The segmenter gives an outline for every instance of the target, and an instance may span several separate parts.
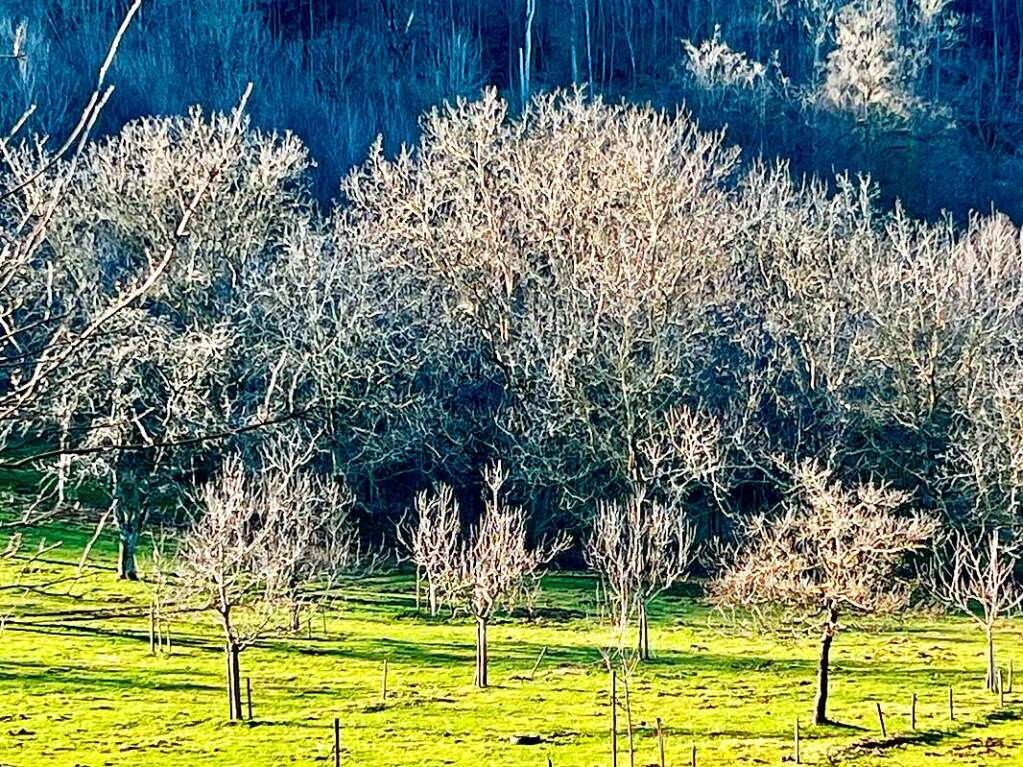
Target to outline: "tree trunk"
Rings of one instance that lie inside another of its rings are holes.
[[[814,722],[819,725],[828,723],[827,710],[830,650],[837,627],[838,611],[831,609],[829,619],[822,631],[818,669],[818,680],[815,707]]]
[[[129,526],[120,526],[119,533],[118,578],[122,580],[138,581],[135,557],[138,539],[138,532]]]
[[[478,688],[484,688],[488,686],[487,670],[488,662],[487,633],[487,619],[478,616],[477,621],[476,648],[476,667],[474,683]]]
[[[437,587],[433,578],[428,578],[428,597],[430,616],[433,617],[437,617],[439,611],[439,607],[437,593]]]
[[[292,633],[298,633],[301,629],[301,605],[297,600],[290,605],[290,629]]]
[[[986,688],[990,691],[997,692],[997,673],[995,659],[995,652],[993,630],[993,626],[986,626],[985,630],[987,646],[987,659]]]
[[[650,660],[649,632],[647,606],[645,602],[641,602],[639,609],[639,637],[638,652],[641,660]]]
[[[227,691],[229,699],[229,719],[233,721],[242,720],[242,701],[240,679],[240,666],[239,659],[240,649],[236,643],[229,642],[225,644],[226,676]]]

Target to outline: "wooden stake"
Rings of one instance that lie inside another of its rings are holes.
[[[534,675],[543,659],[547,651],[547,646],[544,646],[541,651],[531,670],[529,674],[529,679],[532,680]]]
[[[1012,693],[1013,689],[1013,660],[1011,657],[1009,661],[1008,671],[1007,688],[1007,692]]]
[[[883,737],[887,737],[886,729],[883,712],[880,703],[876,703],[876,709],[881,731]]]
[[[611,675],[611,739],[612,761],[612,767],[618,767],[617,729],[617,683],[616,672],[612,668]]]
[[[386,704],[387,694],[388,668],[388,660],[384,658],[383,665],[382,683],[381,694],[381,700],[383,704]]]
[[[627,676],[623,681],[627,719],[628,746],[629,750],[629,767],[635,767],[635,756],[634,731],[631,708],[631,699]]]
[[[800,722],[798,716],[795,721],[794,732],[794,760],[795,764],[801,764],[800,747]]]
[[[253,708],[252,699],[251,682],[250,677],[246,676],[246,686],[247,708],[248,718],[251,722],[253,718]]]
[[[697,748],[694,742],[691,749],[691,767],[697,767]]]
[[[948,689],[948,698],[949,718],[954,721],[955,718],[954,713],[953,692],[953,688],[950,686]]]
[[[917,695],[915,692],[912,694],[911,705],[910,720],[911,728],[914,732],[916,729],[916,713],[917,699]]]
[[[310,639],[312,638],[312,617],[311,612],[307,617],[307,638]]]
[[[659,750],[659,767],[665,767],[665,750],[664,737],[661,719],[658,717],[656,720],[656,728]]]
[[[334,763],[335,767],[340,767],[341,762],[340,753],[340,719],[335,717],[334,722]]]
[[[149,614],[150,621],[149,624],[149,650],[151,655],[156,653],[156,629],[155,606],[151,604]]]
[[[999,668],[997,674],[997,680],[999,696],[999,708],[1004,707],[1005,703],[1005,691],[1003,683],[1003,674],[1002,669]]]

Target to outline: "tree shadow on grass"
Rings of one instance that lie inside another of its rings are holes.
[[[866,732],[867,728],[862,726],[843,722],[831,719],[827,719],[824,723],[814,726],[820,729],[824,729],[844,731],[849,731]]]
[[[34,685],[43,688],[70,685],[84,692],[97,688],[123,690],[133,690],[144,689],[166,691],[220,691],[220,685],[171,680],[165,677],[182,674],[180,671],[149,670],[146,677],[124,672],[111,671],[108,667],[91,670],[83,667],[71,668],[31,662],[5,661],[0,668],[0,683],[10,682],[18,684],[22,689],[29,689]],[[202,674],[193,670],[188,670],[188,675]]]
[[[977,719],[960,722],[951,722],[949,729],[934,729],[894,735],[886,738],[863,738],[839,749],[834,756],[852,757],[885,751],[892,748],[919,746],[927,746],[934,747],[940,745],[945,741],[968,737],[973,730],[981,730],[992,724],[1010,721],[1017,721],[1021,719],[1021,713],[1014,709],[1003,708],[987,713]]]

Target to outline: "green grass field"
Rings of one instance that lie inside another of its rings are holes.
[[[312,620],[312,634],[271,639],[242,654],[242,675],[251,678],[255,719],[227,725],[222,650],[211,615],[191,615],[174,619],[170,653],[149,654],[147,585],[118,583],[113,572],[113,539],[102,538],[81,578],[73,576],[89,530],[55,526],[28,536],[30,550],[40,535],[64,545],[27,566],[24,556],[1,565],[0,613],[7,619],[0,640],[0,765],[134,765],[233,765],[332,764],[333,718],[341,719],[343,765],[518,765],[609,765],[609,681],[598,650],[609,632],[590,618],[593,582],[584,576],[549,576],[537,615],[499,621],[491,628],[491,689],[471,687],[474,627],[469,621],[431,621],[416,614],[409,577],[372,577],[347,585],[339,610]],[[806,764],[903,765],[1023,765],[1023,677],[1000,710],[997,697],[984,692],[982,635],[966,620],[913,618],[866,631],[840,633],[833,651],[832,716],[847,726],[818,728],[806,725],[812,703],[815,642],[745,635],[688,596],[666,595],[651,616],[655,659],[639,668],[631,683],[637,766],[658,763],[655,718],[664,720],[668,765],[689,765],[694,743],[699,765],[779,764],[792,758],[793,724],[802,716],[802,761]],[[1023,624],[1016,622],[1000,634],[1001,661],[1023,671]],[[908,716],[911,694],[919,695],[917,732],[910,731]],[[510,737],[521,734],[540,735],[539,745],[512,745]],[[36,589],[14,588],[13,583],[42,584],[68,575],[75,579]],[[383,660],[389,667],[388,699],[380,702]],[[955,688],[956,721],[948,719],[947,687]],[[884,710],[889,735],[880,737],[876,704]],[[620,765],[628,765],[623,711]],[[549,650],[532,679],[529,672],[544,646]]]

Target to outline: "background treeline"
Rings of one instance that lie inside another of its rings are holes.
[[[533,92],[577,85],[594,95],[671,107],[684,103],[708,129],[727,125],[729,140],[756,155],[787,159],[794,173],[868,172],[878,181],[886,204],[899,197],[912,214],[932,218],[947,208],[964,224],[969,210],[1000,209],[1018,221],[1023,214],[1020,201],[1023,73],[1023,3],[1019,0],[482,0],[197,0],[185,3],[154,0],[145,4],[137,33],[126,40],[113,69],[122,91],[103,113],[100,129],[113,134],[128,120],[142,116],[182,114],[193,103],[228,110],[246,80],[260,83],[249,109],[256,127],[294,130],[319,166],[313,175],[315,195],[324,201],[336,195],[338,178],[363,160],[378,133],[389,156],[419,135],[418,115],[447,98],[477,95],[485,84],[501,89],[516,112]],[[79,103],[127,4],[124,0],[3,0],[0,4],[0,40],[19,40],[24,57],[0,71],[0,124],[10,125],[30,103],[39,105],[29,124],[35,131],[63,135],[80,112]]]
[[[1023,463],[1023,267],[1020,232],[1004,215],[975,217],[962,229],[878,210],[866,181],[797,182],[784,164],[739,165],[738,152],[688,118],[566,94],[535,98],[522,117],[510,117],[508,103],[489,90],[481,98],[427,115],[418,147],[389,161],[378,144],[344,183],[343,202],[324,215],[309,196],[309,155],[296,138],[258,133],[235,118],[203,115],[143,120],[56,163],[29,144],[4,143],[3,373],[0,379],[3,467],[44,469],[42,505],[67,506],[77,485],[105,489],[124,545],[123,573],[133,574],[132,552],[147,524],[194,508],[194,489],[234,456],[255,473],[297,463],[350,486],[366,533],[390,535],[417,491],[448,482],[468,515],[479,509],[481,469],[502,460],[507,498],[526,509],[532,532],[585,529],[599,505],[639,494],[699,522],[701,536],[729,531],[730,521],[772,508],[791,491],[800,466],[811,460],[841,483],[879,483],[904,493],[914,507],[971,528],[1009,526],[1019,521]]]

